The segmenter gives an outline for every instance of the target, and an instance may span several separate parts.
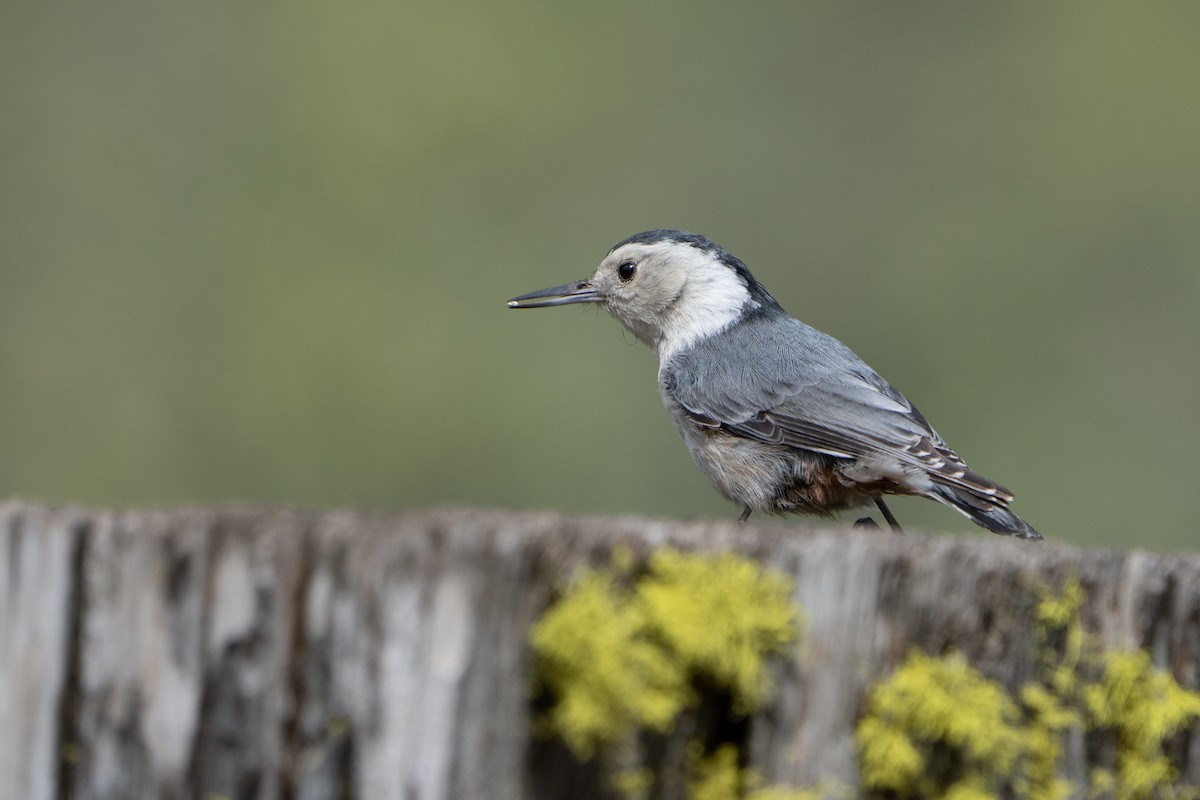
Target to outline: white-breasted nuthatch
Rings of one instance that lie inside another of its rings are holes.
[[[599,302],[638,339],[656,350],[659,360],[659,389],[665,406],[699,469],[721,495],[742,507],[741,522],[753,512],[776,514],[797,512],[827,515],[874,501],[894,531],[900,527],[881,497],[885,494],[922,496],[948,505],[991,532],[1041,540],[1040,533],[1008,509],[1013,493],[969,469],[907,399],[841,342],[789,316],[739,259],[705,237],[676,230],[655,230],[636,234],[614,246],[590,278],[522,295],[507,302],[510,308],[533,308]]]

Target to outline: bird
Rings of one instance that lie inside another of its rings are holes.
[[[706,237],[671,228],[636,233],[612,247],[589,278],[517,296],[506,303],[511,310],[598,303],[659,357],[658,384],[663,403],[697,467],[720,495],[741,507],[740,523],[754,513],[777,515],[798,513],[832,517],[838,512],[874,503],[894,532],[903,530],[883,499],[885,495],[921,496],[948,506],[989,531],[1027,540],[1043,539],[1036,529],[1008,509],[1014,497],[1008,489],[974,471],[945,443],[915,406],[841,341],[790,316],[739,259]]]

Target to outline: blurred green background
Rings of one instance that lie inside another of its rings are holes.
[[[912,399],[973,467],[1015,489],[1018,509],[1050,538],[1121,546],[1196,547],[1200,534],[1192,485],[1200,436],[1200,12],[1198,4],[603,3],[329,3],[14,2],[0,8],[0,493],[94,504],[251,501],[396,507],[450,502],[733,519],[737,515],[694,470],[657,397],[654,356],[605,315],[577,309],[511,313],[503,302],[515,294],[586,276],[614,242],[645,228],[679,227],[709,235],[743,259],[792,314],[841,338]],[[904,499],[893,507],[908,526],[978,532],[951,510]]]

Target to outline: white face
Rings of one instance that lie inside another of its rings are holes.
[[[729,326],[742,314],[747,303],[752,303],[746,286],[736,272],[710,254],[684,243],[665,241],[651,244],[631,243],[617,248],[603,260],[588,283],[603,297],[608,311],[640,340],[656,349],[661,362],[698,341]]]

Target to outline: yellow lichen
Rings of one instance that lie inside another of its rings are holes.
[[[1022,687],[1020,694],[1021,704],[1026,714],[1023,769],[1013,782],[1018,795],[1033,800],[1066,800],[1073,792],[1073,784],[1058,776],[1058,767],[1063,755],[1062,735],[1065,730],[1081,727],[1081,717],[1077,709],[1067,704],[1062,697],[1039,683],[1031,682]]]
[[[644,767],[640,768],[633,767],[619,770],[613,780],[613,786],[620,795],[627,798],[637,798],[647,796],[654,783],[654,775],[653,770]]]
[[[1154,668],[1147,652],[1112,652],[1104,654],[1102,675],[1098,681],[1084,687],[1083,696],[1089,717],[1089,727],[1108,729],[1117,738],[1118,762],[1115,774],[1106,775],[1102,769],[1094,777],[1118,800],[1147,800],[1155,795],[1155,791],[1171,784],[1178,778],[1177,770],[1162,751],[1164,741],[1200,716],[1200,694],[1180,687],[1169,674]]]
[[[1146,652],[1105,651],[1083,628],[1079,614],[1085,596],[1078,582],[1068,581],[1059,593],[1043,593],[1036,611],[1039,675],[1012,693],[972,668],[957,652],[935,657],[914,651],[889,678],[873,687],[857,729],[861,785],[868,795],[939,800],[981,800],[1009,796],[1041,800],[1063,800],[1081,791],[1060,776],[1066,735],[1099,736],[1112,747],[1112,766],[1095,767],[1089,776],[1088,796],[1130,800],[1164,798],[1200,800],[1200,791],[1177,785],[1177,770],[1164,752],[1165,741],[1200,717],[1200,693],[1179,686],[1169,673],[1156,669]],[[541,724],[584,759],[628,745],[639,731],[667,731],[697,699],[697,681],[727,691],[737,714],[759,709],[770,691],[765,663],[772,654],[787,650],[799,633],[799,611],[790,603],[791,581],[736,555],[688,555],[665,549],[652,557],[639,575],[631,552],[614,553],[614,567],[584,572],[538,622],[531,635],[540,683],[554,702]],[[707,754],[696,740],[686,769],[690,800],[812,800],[842,794],[846,787],[826,786],[803,790],[763,786],[758,774],[741,766],[742,755],[734,744],[718,744]],[[616,772],[616,786],[627,798],[652,795],[656,775],[633,759]]]
[[[701,761],[694,770],[695,776],[689,787],[689,800],[739,800],[745,796],[745,771],[739,767],[737,749],[732,746],[726,745],[721,747],[708,758]]]
[[[826,785],[812,789],[796,789],[781,787],[762,787],[762,781],[757,772],[739,767],[737,749],[731,745],[723,745],[708,757],[700,760],[693,769],[694,777],[689,786],[688,800],[820,800],[828,796],[837,796],[843,793],[840,788]]]
[[[915,652],[892,676],[872,689],[867,712],[857,729],[863,787],[899,798],[982,799],[1011,794],[1033,800],[1064,800],[1078,790],[1059,775],[1067,730],[1105,736],[1116,742],[1116,769],[1096,768],[1089,777],[1089,796],[1121,800],[1149,800],[1154,797],[1200,798],[1195,790],[1174,786],[1178,773],[1162,750],[1166,740],[1200,717],[1200,693],[1180,687],[1168,673],[1155,669],[1147,652],[1104,651],[1097,638],[1084,632],[1079,613],[1085,594],[1073,579],[1057,594],[1044,593],[1036,611],[1041,666],[1039,678],[1022,686],[1014,699],[1001,686],[981,676],[955,653],[938,659]]]
[[[1076,700],[1080,678],[1078,674],[1086,642],[1079,614],[1085,595],[1079,582],[1073,578],[1067,580],[1058,593],[1042,588],[1036,612],[1036,632],[1039,650],[1039,679],[1023,685],[1018,695],[1026,717],[1023,769],[1013,782],[1018,794],[1034,800],[1066,800],[1074,791],[1074,785],[1057,775],[1063,754],[1063,735],[1066,730],[1082,728],[1083,718]]]
[[[1036,612],[1039,636],[1043,637],[1052,632],[1062,630],[1073,624],[1078,622],[1078,615],[1084,599],[1084,591],[1078,579],[1073,577],[1066,580],[1058,593],[1045,588],[1040,591],[1041,596]]]
[[[857,728],[862,786],[869,790],[892,793],[900,797],[940,798],[953,797],[961,799],[991,797],[1005,776],[1011,774],[1022,751],[1019,709],[1002,687],[979,674],[956,652],[937,659],[914,650],[891,678],[871,689],[866,715]]]
[[[645,612],[610,573],[600,571],[583,575],[569,593],[547,611],[532,630],[531,640],[538,657],[538,677],[557,699],[544,723],[581,758],[590,758],[597,747],[619,741],[635,728],[665,729],[692,697],[686,677],[674,656],[646,636]]]
[[[732,554],[696,555],[665,549],[652,555],[643,574],[633,577],[634,560],[628,551],[614,553],[612,567],[584,572],[536,624],[531,634],[539,683],[554,700],[541,729],[558,736],[583,760],[627,742],[639,730],[666,731],[684,709],[698,701],[694,686],[700,679],[729,693],[736,714],[747,714],[759,708],[770,692],[766,659],[787,649],[799,634],[799,611],[791,602],[792,581],[747,559]],[[718,748],[709,761],[692,758],[692,769],[702,776],[693,781],[696,800],[753,797],[757,800],[807,800],[804,794],[764,794],[751,773],[738,768],[736,748]],[[627,796],[645,796],[654,777],[645,770],[630,766],[617,774],[617,789]]]
[[[589,571],[579,576],[568,592],[544,614],[532,630],[531,641],[538,658],[538,678],[557,699],[545,724],[582,758],[589,758],[599,746],[616,743],[637,729],[665,730],[684,707],[694,702],[693,679],[702,675],[730,691],[741,714],[759,706],[767,691],[766,658],[785,649],[797,634],[798,612],[790,601],[791,581],[733,554],[687,555],[666,548],[652,556],[646,573],[635,581],[618,578],[632,564],[625,555],[622,568]]]
[[[1122,800],[1139,800],[1171,788],[1178,774],[1162,751],[1164,742],[1200,715],[1200,694],[1180,686],[1169,673],[1154,668],[1147,651],[1104,651],[1098,638],[1084,632],[1079,613],[1085,595],[1078,581],[1070,578],[1058,595],[1044,593],[1038,607],[1038,632],[1042,650],[1042,681],[1024,686],[1022,696],[1032,713],[1032,732],[1041,735],[1042,750],[1034,750],[1030,760],[1040,759],[1043,773],[1051,756],[1056,763],[1062,752],[1061,733],[1071,727],[1110,735],[1116,742],[1117,769],[1096,768],[1089,777],[1090,794]],[[1182,789],[1177,798],[1188,796]]]
[[[765,668],[766,656],[783,651],[796,636],[798,613],[789,600],[792,585],[785,575],[764,571],[760,565],[733,554],[700,557],[664,549],[651,558],[649,574],[637,583],[635,602],[641,607],[648,633],[680,661],[686,673],[705,675],[732,693],[735,713],[746,714],[758,708],[770,689]]]

